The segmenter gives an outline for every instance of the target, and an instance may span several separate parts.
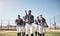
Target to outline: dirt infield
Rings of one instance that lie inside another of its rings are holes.
[[[2,28],[0,25],[0,29],[4,30],[15,29],[16,29],[16,26],[8,26],[10,27],[6,26],[2,26]]]

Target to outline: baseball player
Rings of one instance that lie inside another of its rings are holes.
[[[37,36],[38,30],[37,32],[38,26],[38,22],[39,16],[37,16],[37,20],[36,18],[34,22],[35,26],[35,36]]]
[[[31,15],[31,9],[30,11],[29,9],[28,14],[27,13],[25,17],[26,19],[26,27],[25,25],[26,29],[26,36],[28,36],[28,30],[30,30],[30,32],[31,36],[33,36],[33,29],[32,31],[33,27],[32,25],[34,21],[34,17],[35,16]],[[25,10],[25,12],[26,12],[26,11]]]
[[[40,14],[38,22],[38,36],[44,36],[45,35],[45,31],[46,29],[44,28],[48,27],[48,26],[44,17],[42,17],[42,14]]]
[[[15,21],[15,22],[17,26],[16,25],[17,31],[17,36],[21,36],[21,34],[23,26],[23,21],[20,17],[20,15],[18,15],[18,17]]]
[[[25,29],[26,21],[25,23],[26,20],[24,16],[23,19],[23,29],[22,36],[25,36]]]

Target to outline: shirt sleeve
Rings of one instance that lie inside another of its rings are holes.
[[[34,15],[33,17],[33,23],[34,21]]]
[[[46,21],[44,17],[43,19],[45,24],[46,24]]]
[[[17,19],[14,21],[17,22]]]
[[[25,19],[27,19],[28,15],[27,16],[26,14]]]

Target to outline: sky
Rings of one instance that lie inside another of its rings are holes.
[[[33,14],[35,18],[41,13],[44,14],[42,15],[46,18],[47,22],[49,18],[52,18],[57,15],[60,15],[60,0],[0,0],[0,20],[15,20],[16,19],[18,14],[22,17],[21,18],[26,15],[25,12],[25,10],[29,11],[27,10],[32,10],[32,14]],[[60,17],[59,16],[59,18],[60,18]],[[48,23],[49,23],[49,22],[48,21]]]

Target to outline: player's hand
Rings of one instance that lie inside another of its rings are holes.
[[[40,24],[39,22],[38,24]]]
[[[48,28],[48,25],[46,25],[46,28]]]
[[[28,22],[28,20],[25,21]]]

